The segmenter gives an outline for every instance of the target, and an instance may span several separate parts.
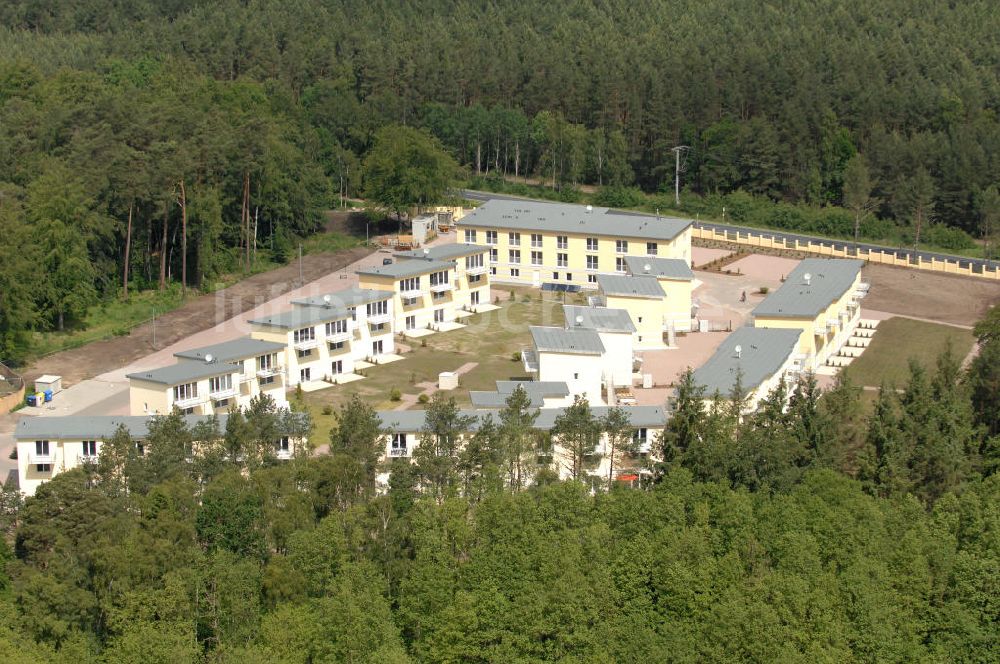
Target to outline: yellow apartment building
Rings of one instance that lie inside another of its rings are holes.
[[[236,397],[237,405],[242,408],[247,406],[251,400],[261,394],[269,395],[278,406],[287,408],[288,404],[285,396],[286,386],[285,363],[286,345],[275,342],[244,337],[212,345],[183,351],[174,354],[180,364],[202,364],[208,362],[239,365],[241,369]],[[144,413],[132,413],[136,415]]]
[[[415,336],[432,331],[445,331],[461,327],[459,320],[477,309],[490,306],[490,280],[485,263],[486,248],[460,244],[448,244],[397,255],[398,260],[391,264],[357,271],[361,288],[392,292],[393,328],[398,332]]]
[[[490,249],[489,266],[493,281],[538,287],[549,284],[596,288],[598,272],[626,272],[626,258],[630,256],[676,258],[691,263],[691,221],[686,219],[621,214],[607,208],[521,200],[492,199],[459,219],[457,226],[466,243],[484,244]]]
[[[860,319],[860,301],[867,292],[867,284],[861,283],[861,271],[864,261],[853,259],[830,259],[808,258],[801,261],[787,277],[782,286],[760,303],[752,312],[754,326],[760,328],[776,328],[793,329],[799,332],[798,354],[806,370],[814,371],[839,351],[852,334]]]
[[[192,362],[183,362],[160,368],[128,374],[129,384],[130,412],[134,415],[170,414],[175,408],[186,414],[207,415],[226,413],[238,406],[244,367],[240,364],[217,362],[213,357],[210,361]]]
[[[635,327],[634,338],[634,348],[638,350],[665,349],[664,336],[666,328],[665,305],[667,296],[658,280],[652,276],[635,276],[616,274],[601,274],[597,276],[600,296],[592,301],[598,306],[627,311]]]
[[[692,304],[694,284],[694,274],[688,261],[668,258],[631,256],[625,258],[626,269],[629,276],[654,276],[665,294],[661,311],[664,324],[676,331],[691,331],[693,315]]]

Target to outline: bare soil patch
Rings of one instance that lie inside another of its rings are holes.
[[[863,279],[871,284],[869,294],[862,303],[863,308],[962,325],[973,325],[982,318],[990,306],[1000,303],[1000,284],[983,279],[927,272],[907,268],[870,264],[864,268]]]
[[[160,348],[216,325],[219,321],[237,316],[259,304],[261,297],[271,299],[327,274],[340,270],[375,251],[364,246],[331,253],[320,253],[303,256],[301,270],[297,260],[288,265],[249,277],[221,291],[205,295],[191,294],[187,302],[177,309],[156,318],[156,346]],[[133,329],[129,335],[96,342],[78,348],[60,352],[38,359],[24,370],[23,375],[29,381],[42,374],[50,373],[62,376],[68,386],[100,374],[115,366],[124,366],[155,351],[152,345],[152,324],[146,323]]]

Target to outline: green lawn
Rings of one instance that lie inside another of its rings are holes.
[[[900,387],[905,385],[908,375],[908,360],[913,357],[927,367],[933,367],[937,357],[950,339],[956,356],[963,359],[971,349],[974,341],[971,331],[950,326],[913,320],[904,318],[894,317],[881,322],[871,344],[861,357],[851,363],[849,372],[853,383],[861,385],[878,386],[883,382]]]
[[[495,390],[495,381],[525,376],[522,362],[512,360],[513,353],[530,344],[529,325],[563,325],[560,299],[541,299],[539,291],[517,290],[515,300],[502,303],[500,309],[464,319],[467,327],[452,332],[438,333],[418,339],[396,341],[411,347],[409,352],[401,353],[405,359],[390,364],[377,366],[364,370],[366,377],[362,380],[302,395],[302,405],[311,413],[316,425],[315,434],[317,442],[325,442],[326,434],[333,422],[333,416],[322,413],[328,405],[333,412],[355,393],[378,410],[388,410],[400,405],[389,400],[390,391],[395,386],[403,394],[418,395],[426,389],[418,383],[436,383],[439,372],[456,370],[466,364],[474,362],[478,366],[460,377],[460,387],[452,393],[461,407],[470,407],[469,390]],[[581,295],[569,295],[567,302],[580,304],[586,299]]]

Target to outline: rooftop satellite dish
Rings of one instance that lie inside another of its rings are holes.
[[[326,306],[329,306],[332,300],[331,295],[327,294],[325,295],[324,295],[322,299]]]
[[[803,276],[804,276],[805,284],[810,286],[810,282],[812,277],[811,273],[806,272]]]
[[[593,211],[593,206],[589,204],[586,207],[587,212],[589,213]]]
[[[742,347],[741,345],[736,345],[735,348],[736,357],[739,358],[741,357]]]
[[[213,362],[214,358],[214,356],[210,353],[209,353],[205,355],[205,363],[209,363]]]
[[[651,266],[649,263],[645,263],[643,267],[645,272],[649,272],[651,270]]]
[[[423,252],[425,255],[429,254],[429,248],[425,247],[424,249],[423,247]]]
[[[576,324],[578,325],[582,325],[584,320],[583,316],[581,315],[577,315],[575,319]]]

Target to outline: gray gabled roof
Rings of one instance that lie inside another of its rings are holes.
[[[787,277],[785,282],[756,307],[751,314],[755,316],[803,318],[813,318],[843,296],[846,291],[850,289],[864,264],[860,259],[832,259],[806,258],[799,263]],[[805,274],[811,275],[807,285]]]
[[[114,436],[120,425],[124,425],[133,438],[141,439],[148,436],[150,423],[154,421],[156,416],[86,416],[75,415],[51,417],[24,417],[18,423],[14,433],[14,439],[21,440],[94,440],[109,439]],[[194,415],[182,415],[188,428],[192,428],[201,422],[210,420],[212,416]],[[220,433],[224,433],[228,415],[223,414],[216,416]]]
[[[289,330],[294,330],[327,322],[351,318],[353,313],[346,307],[323,307],[299,306],[292,309],[268,316],[250,320],[250,324]]]
[[[175,353],[175,357],[191,360],[204,360],[207,355],[211,355],[214,361],[224,363],[250,358],[283,350],[286,346],[280,343],[254,339],[247,337],[240,338],[208,346],[187,350]]]
[[[382,428],[394,433],[417,433],[422,431],[426,416],[426,410],[405,410],[403,411],[381,411],[377,413]],[[621,406],[633,427],[651,428],[665,426],[667,419],[667,414],[662,406]],[[564,408],[537,409],[538,414],[533,427],[538,430],[550,430],[558,417],[564,413]],[[496,422],[497,412],[491,409],[469,409],[460,411],[461,416],[475,418],[470,427],[470,433],[478,430],[481,422],[487,417],[492,417]],[[610,408],[605,406],[590,408],[594,418],[606,416]]]
[[[536,201],[491,199],[458,221],[458,226],[481,226],[513,231],[533,231],[633,238],[656,241],[671,241],[692,224],[692,220],[670,217],[660,217],[622,214],[603,207],[593,207],[588,211],[587,206]]]
[[[403,259],[444,260],[454,260],[458,258],[486,253],[489,251],[489,247],[473,244],[459,243],[450,243],[404,252],[395,253],[395,256]]]
[[[564,314],[567,328],[572,329],[583,328],[605,333],[626,333],[630,334],[637,331],[628,312],[624,309],[569,305],[563,305]]]
[[[470,397],[473,404],[476,408],[502,408],[506,406],[507,400],[520,385],[525,391],[532,407],[542,407],[545,398],[557,398],[569,396],[569,387],[565,382],[557,381],[496,381],[497,391],[470,391]]]
[[[313,296],[292,300],[292,304],[296,306],[307,306],[327,308],[342,308],[351,307],[392,298],[394,292],[385,290],[367,289],[354,287],[317,296]],[[328,297],[329,301],[323,299]]]
[[[455,261],[431,260],[404,260],[390,264],[356,271],[358,275],[366,276],[389,277],[395,279],[401,279],[455,268]]]
[[[665,297],[665,292],[656,278],[651,276],[635,276],[604,274],[597,274],[598,287],[605,295],[623,297],[631,297],[651,299],[660,299]]]
[[[717,391],[725,397],[731,392],[738,374],[742,371],[741,382],[744,390],[755,389],[778,371],[795,351],[802,331],[797,329],[761,328],[741,327],[728,336],[712,357],[693,374],[695,383],[705,387],[707,398]],[[742,347],[738,358],[735,350],[736,346]]]
[[[209,363],[203,362],[183,362],[147,371],[128,374],[127,378],[134,379],[171,386],[225,374],[242,373],[243,369],[240,365],[216,362]]]
[[[602,355],[605,349],[597,332],[593,330],[581,329],[568,329],[552,327],[530,326],[530,330],[535,348],[540,352],[551,352],[588,355]]]
[[[663,279],[690,281],[694,279],[694,273],[686,260],[674,258],[667,258],[651,256],[647,257],[637,256],[626,256],[625,261],[628,272],[634,276],[648,275]]]

